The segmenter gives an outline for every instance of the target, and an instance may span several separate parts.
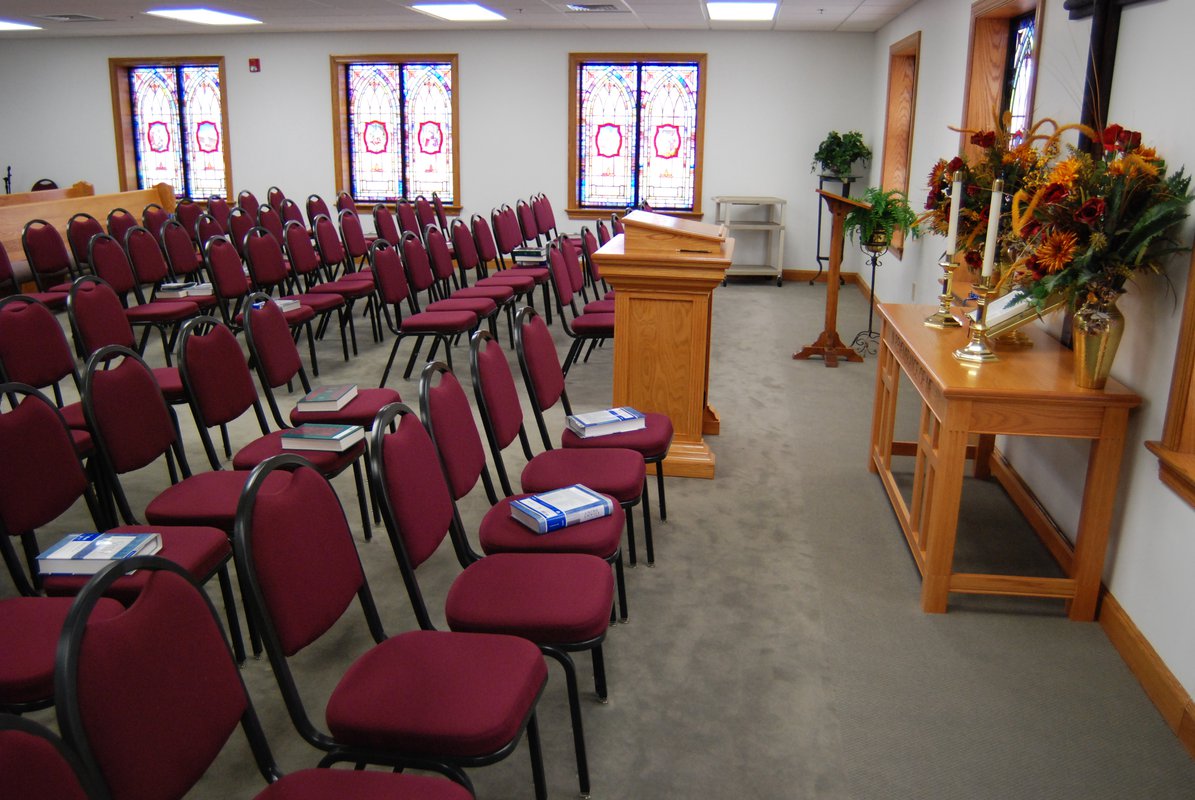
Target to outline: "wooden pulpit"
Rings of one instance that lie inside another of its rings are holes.
[[[725,226],[700,223],[637,210],[623,219],[625,233],[614,238],[594,254],[603,278],[615,289],[615,317],[613,405],[669,415],[674,427],[674,439],[663,468],[667,476],[714,478],[715,456],[702,436],[719,433],[719,417],[708,401],[710,339],[713,289],[720,285],[731,262],[734,240],[727,238]]]
[[[821,355],[826,367],[837,367],[839,358],[844,358],[848,361],[861,362],[863,357],[841,341],[836,329],[840,271],[844,248],[844,231],[843,226],[846,215],[854,208],[871,208],[868,204],[819,189],[818,194],[822,196],[832,216],[832,225],[827,280],[827,291],[824,329],[815,342],[794,354],[793,359],[805,359]]]

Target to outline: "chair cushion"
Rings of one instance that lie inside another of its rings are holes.
[[[569,449],[557,449],[544,452],[534,457],[525,467],[521,476],[522,492],[538,493],[579,483],[595,491],[613,496],[621,503],[632,503],[641,496],[645,477],[645,469],[642,455],[636,451],[617,448],[597,448],[588,450]]]
[[[48,292],[28,292],[23,294],[44,304],[52,310],[60,310],[65,308],[69,294],[66,292],[50,291]]]
[[[159,385],[163,396],[168,403],[175,404],[186,402],[186,394],[182,383],[180,370],[176,367],[159,367],[153,369],[154,376]]]
[[[30,703],[52,697],[55,654],[62,627],[74,598],[13,597],[0,600],[0,704]],[[121,605],[114,600],[101,598],[93,611],[93,619],[104,619],[116,616],[122,611]]]
[[[346,278],[337,281],[321,283],[311,287],[307,293],[330,293],[337,294],[347,299],[355,299],[368,296],[374,291],[374,285],[372,280]]]
[[[231,546],[228,536],[223,530],[204,526],[185,526],[179,527],[134,525],[109,529],[107,533],[136,533],[159,532],[162,539],[162,549],[156,554],[181,566],[197,581],[203,581],[231,556]],[[139,571],[119,578],[105,594],[126,606],[130,605],[142,591],[152,572]],[[78,593],[91,577],[84,575],[49,575],[44,578],[43,587],[49,596],[70,596]]]
[[[589,302],[583,306],[583,313],[587,315],[601,313],[614,313],[614,300],[610,299],[602,299]]]
[[[399,392],[386,388],[372,388],[358,387],[357,395],[349,403],[339,410],[320,412],[300,411],[298,407],[291,410],[289,417],[292,424],[297,425],[308,423],[356,424],[368,429],[372,427],[373,419],[382,408],[389,404],[402,401]]]
[[[199,314],[199,308],[196,303],[185,300],[161,300],[135,306],[125,309],[126,316],[131,323],[140,323],[184,320]]]
[[[473,800],[473,796],[463,787],[447,779],[422,775],[404,775],[376,771],[337,769],[316,769],[312,768],[289,773],[256,795],[254,800],[327,800],[331,798],[351,798],[355,800]]]
[[[592,337],[614,337],[614,313],[602,313],[592,314],[586,313],[575,318],[571,321],[570,325],[574,332],[580,335]]]
[[[293,327],[303,324],[313,319],[316,313],[315,309],[307,305],[300,305],[299,307],[289,309],[283,312],[283,316],[288,326]],[[237,314],[234,321],[237,326],[243,326],[244,313],[242,312]]]
[[[539,644],[564,644],[586,642],[601,638],[607,630],[613,601],[614,584],[610,565],[600,558],[585,554],[555,553],[538,554],[505,553],[488,556],[471,564],[453,583],[446,600],[445,616],[451,630],[476,633],[501,633],[523,637]]]
[[[344,298],[337,294],[333,293],[310,293],[299,295],[288,295],[288,299],[297,299],[302,305],[311,307],[317,313],[323,313],[340,307],[344,305]]]
[[[611,515],[564,528],[545,535],[536,534],[510,516],[510,502],[526,495],[518,495],[510,498],[503,498],[486,513],[480,524],[478,533],[480,546],[486,555],[505,552],[522,553],[582,553],[605,559],[615,554],[620,546],[622,530],[625,523],[625,513],[620,505],[615,505]]]
[[[90,427],[86,424],[81,402],[76,402],[61,407],[60,410],[69,428],[76,430],[86,430]]]
[[[673,426],[671,420],[667,415],[649,412],[645,414],[646,424],[644,428],[638,430],[586,438],[581,438],[567,428],[561,435],[561,444],[565,448],[588,449],[610,447],[631,449],[640,453],[647,459],[659,458],[667,454],[673,437]]]
[[[472,298],[486,298],[498,303],[506,302],[514,296],[515,288],[511,286],[505,286],[498,284],[476,285],[460,289],[452,292],[451,299]]]
[[[474,285],[481,286],[510,286],[520,293],[531,290],[535,284],[535,279],[531,276],[512,274],[509,269],[500,273],[477,280]]]
[[[93,440],[89,431],[71,428],[70,432],[73,444],[78,455],[82,457],[90,456],[94,448]]]
[[[494,753],[512,741],[520,731],[547,679],[547,668],[536,645],[517,637],[435,631],[412,631],[390,637],[358,658],[347,670],[329,698],[325,714],[329,730],[338,741],[349,745],[389,751],[456,757],[475,757]]]
[[[405,333],[432,332],[442,332],[446,333],[464,331],[477,326],[477,314],[468,310],[422,312],[405,317],[399,328]]]
[[[454,297],[429,303],[424,307],[424,311],[430,312],[451,311],[470,311],[481,317],[486,317],[496,312],[497,305],[492,299],[481,297]]]
[[[547,267],[525,266],[516,265],[508,270],[518,275],[526,275],[532,277],[537,285],[547,282],[550,278],[550,271]],[[507,271],[503,271],[498,274],[506,274]]]
[[[353,463],[364,452],[365,442],[360,442],[342,452],[315,450],[295,450],[283,449],[282,438],[284,431],[273,431],[249,443],[234,453],[232,462],[234,470],[250,470],[268,458],[283,453],[293,453],[301,456],[310,461],[317,470],[326,476],[331,477],[338,474]]]
[[[198,525],[215,527],[231,537],[240,495],[249,476],[247,471],[218,470],[196,474],[162,491],[146,507],[145,517],[150,524],[179,526]],[[286,476],[279,473],[267,477],[265,485],[277,491],[286,483]]]

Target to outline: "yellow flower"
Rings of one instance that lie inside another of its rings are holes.
[[[1038,247],[1036,253],[1037,260],[1047,273],[1058,273],[1067,267],[1073,259],[1077,249],[1077,237],[1075,233],[1068,231],[1051,233]]]
[[[1060,162],[1056,164],[1049,177],[1046,183],[1057,183],[1070,187],[1074,182],[1080,169],[1080,165],[1077,159],[1072,157]]]

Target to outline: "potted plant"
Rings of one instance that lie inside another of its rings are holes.
[[[887,249],[897,231],[914,238],[919,237],[918,216],[908,204],[906,195],[898,190],[869,187],[859,201],[869,204],[869,208],[853,208],[844,219],[844,230],[856,241],[872,252],[878,252]]]
[[[814,156],[810,171],[820,168],[823,174],[841,178],[848,176],[854,163],[861,160],[865,167],[870,161],[872,154],[870,150],[864,143],[861,132],[853,131],[842,134],[832,130],[819,145]]]

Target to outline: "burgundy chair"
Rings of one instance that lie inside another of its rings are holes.
[[[278,186],[272,186],[267,189],[266,203],[275,209],[281,211],[282,205],[287,199],[285,194]]]
[[[241,257],[232,243],[222,236],[214,236],[206,241],[203,247],[205,270],[213,285],[214,296],[217,300],[217,308],[226,325],[234,326],[241,313],[245,300],[251,289],[250,279],[246,273]]]
[[[230,233],[229,222],[229,218],[232,206],[226,198],[214,195],[208,200],[207,209],[207,213],[212,216],[220,227],[224,234]]]
[[[323,198],[316,194],[311,194],[306,201],[306,210],[309,227],[314,229],[316,216],[320,216],[331,217],[331,213],[329,208]]]
[[[55,401],[71,429],[78,432],[75,436],[76,445],[84,455],[92,450],[81,402],[65,403],[60,383],[69,378],[77,394],[82,386],[72,350],[58,321],[48,307],[31,297],[19,294],[0,299],[0,380],[25,384],[38,389],[52,388]]]
[[[340,191],[337,196],[337,211],[351,210],[356,211],[356,203],[352,196],[347,191]]]
[[[395,206],[395,210],[398,221],[399,227],[402,233],[413,233],[417,235],[421,235],[422,229],[420,228],[417,215],[413,206],[410,202],[403,200],[397,200]]]
[[[436,192],[433,192],[431,200],[436,217],[439,224],[442,229],[447,230],[449,226],[449,222],[447,218],[445,207],[442,200]]]
[[[150,333],[156,329],[160,334],[167,364],[171,364],[171,355],[179,326],[181,322],[200,313],[198,304],[189,300],[155,300],[147,303],[124,248],[109,234],[100,234],[93,237],[89,245],[89,260],[96,275],[104,279],[116,293],[122,304],[130,324],[144,329],[137,352],[143,352]],[[138,302],[130,305],[127,298],[130,292]]]
[[[250,470],[269,457],[283,453],[283,437],[286,427],[271,431],[240,346],[230,330],[213,317],[200,316],[191,321],[184,327],[179,344],[180,371],[192,414],[212,470],[221,470],[221,464],[208,429],[215,426],[223,428],[252,410],[262,434],[235,451],[230,462],[233,470]],[[311,450],[301,452],[325,477],[334,478],[351,467],[358,496],[365,540],[370,540],[372,533],[362,462],[365,446],[362,442],[342,452]]]
[[[22,245],[28,265],[39,292],[63,293],[69,291],[69,283],[73,276],[73,263],[60,233],[54,226],[44,220],[36,219],[27,222],[22,231]]]
[[[256,220],[260,204],[254,193],[248,190],[242,190],[238,195],[237,202],[237,206],[241,207],[250,217],[251,219]]]
[[[156,239],[160,238],[162,228],[166,221],[172,218],[171,213],[167,211],[161,206],[155,203],[151,203],[144,208],[142,212],[142,224]]]
[[[223,237],[227,235],[223,225],[212,215],[205,212],[197,217],[194,227],[194,234],[201,256],[207,242],[214,237]]]
[[[57,183],[51,179],[44,178],[36,181],[31,187],[31,191],[44,191],[58,188]]]
[[[17,282],[11,262],[6,249],[0,241],[0,295],[8,293],[20,293],[20,287]],[[26,295],[44,304],[51,309],[60,309],[64,307],[66,295],[59,291],[50,292],[33,292]]]
[[[138,284],[151,287],[151,291],[155,292],[158,286],[172,277],[165,255],[157,239],[150,230],[139,226],[134,226],[127,231],[124,241],[124,247]],[[217,301],[213,294],[205,296],[188,296],[186,300],[198,306],[200,310],[211,309]]]
[[[12,576],[22,594],[34,595],[39,588],[49,596],[75,596],[87,582],[90,576],[57,574],[38,575],[35,559],[39,547],[36,530],[56,520],[80,499],[84,499],[96,530],[114,533],[159,533],[163,555],[203,581],[218,576],[239,660],[245,658],[236,616],[236,604],[227,567],[232,555],[227,535],[217,529],[200,526],[144,526],[133,522],[118,528],[94,495],[62,417],[44,395],[16,384],[3,385],[7,397],[21,397],[12,410],[0,417],[0,444],[7,455],[0,469],[0,544]],[[108,588],[107,594],[126,607],[135,601],[144,587],[145,575],[132,575]],[[26,575],[17,562],[11,539],[21,538],[30,573]]]
[[[428,359],[433,360],[440,344],[444,345],[446,357],[451,366],[451,345],[452,339],[477,327],[478,319],[476,312],[465,309],[434,311],[420,311],[416,300],[411,292],[398,250],[380,238],[371,245],[369,255],[370,264],[375,277],[383,315],[387,325],[396,338],[385,366],[379,386],[384,387],[403,339],[412,337],[416,340],[404,373],[404,378],[409,378],[425,338],[432,337],[433,344]],[[409,313],[404,315],[402,307],[405,303]]]
[[[130,228],[138,225],[138,220],[132,213],[123,208],[115,208],[107,215],[107,232],[118,241],[123,242],[125,235]]]
[[[268,204],[262,204],[258,207],[257,214],[257,226],[265,229],[274,237],[280,248],[283,240],[283,231],[284,221],[279,211],[274,207]]]
[[[512,753],[526,728],[537,800],[546,800],[535,706],[548,677],[543,660],[536,646],[517,637],[418,630],[386,637],[341,504],[328,481],[297,455],[285,455],[268,460],[255,469],[245,491],[237,517],[235,553],[246,602],[262,634],[273,670],[294,726],[307,743],[326,753],[320,766],[342,761],[437,770],[473,790],[463,768],[493,763]],[[355,658],[328,698],[325,709],[326,733],[311,717],[288,661],[325,635],[356,597],[375,645]],[[276,489],[265,484],[271,478],[283,484]]]
[[[394,216],[384,203],[377,203],[374,208],[372,214],[377,237],[385,240],[392,245],[397,246],[401,239],[401,234]]]
[[[87,773],[72,750],[53,732],[40,724],[13,714],[0,713],[0,796],[33,800],[89,800],[99,796],[92,777]],[[113,601],[101,598],[96,617],[101,620],[112,617],[108,611]],[[48,632],[52,637],[51,651],[56,649],[61,620]],[[68,605],[64,605],[63,620]],[[51,657],[51,675],[54,661]]]
[[[244,240],[248,233],[256,224],[256,212],[251,214],[239,205],[231,209],[228,218],[228,236],[240,256],[244,259]]]
[[[516,350],[525,385],[544,447],[552,448],[543,413],[560,402],[566,415],[573,414],[565,387],[565,379],[556,350],[549,331],[532,309],[522,309],[516,323]],[[566,451],[600,449],[615,447],[631,449],[640,453],[646,462],[655,466],[660,504],[661,520],[667,519],[662,464],[668,453],[673,435],[673,425],[667,415],[647,411],[645,429],[599,437],[581,438],[566,429],[561,436],[561,443]],[[645,504],[645,535],[649,566],[654,562],[650,521]],[[635,563],[633,548],[630,563]]]
[[[550,325],[552,319],[550,295],[550,272],[547,266],[521,265],[515,264],[511,253],[515,248],[523,246],[522,234],[515,211],[505,205],[491,212],[491,230],[496,260],[500,270],[510,269],[515,270],[517,274],[528,274],[535,278],[536,285],[541,286],[546,318]],[[476,214],[471,226],[474,232],[481,257],[487,261],[491,260],[488,250],[488,243],[482,227],[484,220],[479,224]]]
[[[596,233],[599,245],[605,245],[612,237],[609,228],[604,220],[598,219],[596,222]]]
[[[205,213],[202,206],[190,199],[184,198],[177,203],[175,211],[175,218],[185,229],[190,235],[195,236],[196,224],[201,214]],[[196,244],[200,243],[196,239]]]
[[[461,569],[447,592],[444,617],[452,631],[513,635],[528,639],[562,666],[566,679],[581,796],[589,796],[590,784],[575,665],[569,652],[590,651],[597,696],[604,701],[607,695],[602,644],[607,632],[614,591],[609,565],[594,555],[561,552],[505,553],[481,558],[468,547],[449,485],[432,441],[420,419],[405,405],[397,404],[384,409],[375,424],[372,440],[371,476],[382,507],[387,530],[411,602],[422,631],[435,630],[415,573],[450,534]],[[443,364],[435,363],[424,370],[424,376]],[[453,402],[447,398],[437,398],[436,404]],[[471,417],[466,400],[462,412]],[[456,385],[460,401],[465,396]]]
[[[583,314],[598,313],[614,313],[614,297],[599,297],[598,283],[600,275],[595,280],[596,266],[591,264],[587,254],[587,246],[597,250],[596,239],[590,234],[588,238],[592,241],[588,245],[583,234],[588,233],[587,228],[580,237],[574,238],[566,235],[559,237],[558,242],[567,267],[573,290],[573,299],[575,303],[579,293],[582,304],[581,309]],[[589,289],[593,290],[595,299],[591,301],[589,297]]]
[[[320,257],[302,221],[289,220],[284,226],[283,238],[284,250],[295,282],[302,287],[303,295],[313,300],[313,306],[321,304],[328,305],[336,309],[338,315],[344,361],[349,359],[349,335],[351,334],[356,353],[355,327],[349,308],[348,298],[352,297],[354,301],[360,296],[361,284],[343,285],[336,282],[324,282]],[[316,337],[323,339],[330,320],[330,314],[322,318]]]
[[[294,200],[287,198],[282,201],[277,207],[283,219],[284,225],[292,221],[296,222],[306,227],[306,222],[304,219],[302,210]]]
[[[601,275],[594,256],[601,245],[598,239],[586,225],[581,228],[581,241],[582,247],[581,254],[584,266],[587,283],[593,288],[596,300],[613,300],[615,292],[608,285]],[[590,307],[586,306],[586,311]]]
[[[462,286],[468,286],[467,274],[472,271],[476,275],[475,284],[482,286],[503,285],[512,287],[516,297],[532,298],[536,279],[531,275],[519,274],[512,270],[506,270],[493,275],[487,275],[484,263],[477,248],[475,238],[468,225],[463,220],[455,219],[451,226],[451,234]],[[485,220],[479,217],[483,226]],[[488,232],[488,226],[484,229]]]
[[[485,296],[439,297],[437,291],[437,275],[432,266],[431,259],[424,243],[418,235],[405,233],[400,248],[404,268],[412,297],[418,309],[420,292],[427,292],[427,302],[421,305],[424,311],[454,311],[465,310],[474,312],[480,319],[486,319],[491,329],[496,331],[496,320],[500,305],[495,299]]]
[[[439,228],[439,221],[436,216],[435,211],[430,201],[424,195],[419,195],[415,197],[413,204],[416,214],[416,219],[419,226],[419,230],[424,231],[428,225],[433,225]]]
[[[514,204],[523,244],[541,245],[540,233],[547,234],[539,229],[534,211],[527,201],[520,199]]]
[[[259,800],[302,798],[353,798],[357,800],[469,800],[466,788],[436,777],[403,775],[377,771],[306,769],[283,775],[274,760],[244,681],[229,655],[228,644],[211,601],[186,573],[163,558],[140,556],[102,571],[83,593],[62,635],[56,685],[63,698],[57,709],[59,726],[102,790],[95,797],[180,798],[187,794],[218,756],[239,724],[268,788],[256,795]],[[100,611],[105,589],[133,569],[147,575],[139,603],[110,620]]]
[[[69,245],[77,267],[76,274],[83,274],[90,271],[88,259],[88,246],[91,238],[96,235],[105,232],[100,222],[87,212],[75,213],[67,222],[67,241]]]
[[[170,219],[164,224],[159,238],[161,247],[166,256],[171,277],[176,281],[200,282],[204,280],[202,269],[203,265],[202,257],[197,250],[188,228],[179,219]]]
[[[363,279],[369,275],[368,271],[363,269],[367,261],[367,255],[370,239],[364,232],[360,219],[356,211],[351,208],[340,210],[338,218],[342,244],[348,259],[347,264],[350,268],[347,275]]]
[[[499,311],[506,310],[513,325],[513,302],[515,295],[515,287],[498,282],[480,283],[455,289],[456,277],[453,258],[446,234],[434,225],[428,225],[424,237],[427,255],[435,281],[432,287],[432,294],[442,299],[484,299],[493,302]]]
[[[611,214],[611,223],[613,234],[618,235],[624,233],[624,228],[620,217],[616,211]]]
[[[558,231],[553,209],[551,203],[546,194],[541,193],[532,196],[530,203],[538,231],[543,234],[550,240],[556,238],[562,234]]]
[[[554,241],[549,247],[549,265],[556,305],[562,329],[572,342],[564,360],[564,375],[580,358],[582,349],[587,342],[590,348],[585,357],[587,362],[590,353],[597,344],[615,335],[615,315],[613,311],[613,301],[600,301],[608,310],[582,312],[578,311],[576,298],[581,292],[582,272],[574,253],[566,253],[567,248]],[[566,306],[571,313],[571,320],[565,310]]]
[[[74,281],[68,300],[67,311],[77,354],[85,360],[98,350],[109,345],[117,345],[132,349],[136,348],[136,337],[117,295],[107,283],[97,276],[84,276]],[[187,402],[178,368],[173,366],[154,367],[152,372],[168,404],[181,404]]]
[[[337,227],[328,217],[318,216],[314,224],[316,251],[327,279],[320,284],[319,292],[335,292],[344,299],[346,306],[344,318],[348,323],[353,346],[353,354],[357,353],[355,330],[352,314],[353,306],[358,302],[364,300],[366,304],[366,313],[370,315],[374,341],[381,341],[380,323],[374,296],[375,285],[373,281],[345,277],[334,281],[338,269],[343,268],[347,271],[349,256],[341,241]]]

